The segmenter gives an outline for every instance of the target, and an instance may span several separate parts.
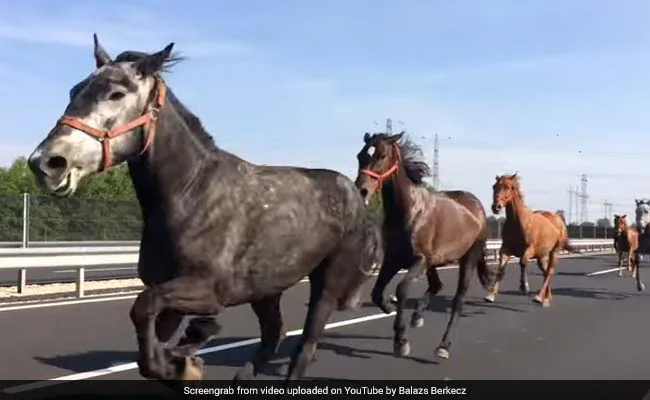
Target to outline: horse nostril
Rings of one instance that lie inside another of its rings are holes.
[[[48,159],[46,163],[46,167],[51,170],[65,170],[67,167],[67,161],[64,157],[58,156],[53,156]]]
[[[361,196],[366,197],[368,193],[367,189],[365,188],[361,188],[360,191]]]

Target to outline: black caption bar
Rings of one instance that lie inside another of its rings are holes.
[[[211,381],[177,382],[172,389],[156,381],[118,381],[96,380],[57,383],[48,382],[1,382],[0,399],[52,400],[57,399],[149,399],[170,398],[197,399],[245,399],[249,400],[292,399],[345,399],[349,398],[370,399],[489,399],[493,397],[500,400],[541,398],[547,399],[572,399],[643,400],[647,394],[650,400],[650,381],[441,381],[343,381],[325,380],[296,382],[286,385],[281,381],[256,380],[242,384],[234,384],[230,381]]]

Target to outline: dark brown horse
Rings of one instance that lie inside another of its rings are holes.
[[[498,293],[499,283],[503,278],[505,273],[505,266],[511,256],[518,257],[521,269],[520,284],[520,290],[526,294],[530,291],[527,279],[526,267],[529,260],[537,259],[537,263],[544,275],[544,282],[538,294],[533,300],[545,307],[549,307],[552,298],[551,289],[551,278],[558,263],[558,255],[561,250],[574,251],[568,242],[568,233],[564,219],[560,214],[543,210],[531,210],[526,206],[520,187],[519,178],[516,173],[512,175],[496,176],[496,181],[493,187],[493,199],[492,210],[494,214],[498,214],[503,207],[507,210],[502,235],[502,243],[499,253],[499,265],[498,282],[484,299],[489,302],[494,302]]]
[[[635,263],[635,255],[639,247],[639,239],[638,232],[630,227],[626,218],[626,214],[622,215],[618,215],[614,214],[615,244],[615,248],[618,258],[617,268],[619,268],[618,275],[620,278],[622,275],[622,260],[624,255],[626,257],[628,270],[633,278],[635,278],[638,267]]]
[[[469,192],[457,191],[432,192],[423,185],[422,178],[428,174],[429,167],[417,157],[422,151],[407,139],[402,140],[403,132],[395,135],[365,133],[364,146],[358,154],[359,169],[356,184],[367,203],[377,193],[381,193],[384,210],[383,230],[385,241],[385,258],[372,294],[372,301],[388,314],[396,307],[383,296],[386,286],[400,269],[407,268],[407,273],[396,289],[397,313],[394,324],[394,352],[399,356],[407,356],[411,350],[406,334],[407,329],[404,312],[405,303],[410,294],[413,283],[425,273],[428,281],[428,289],[419,301],[411,319],[411,327],[418,327],[423,325],[422,313],[431,299],[443,288],[436,268],[455,263],[459,264],[458,285],[452,303],[451,315],[445,332],[436,352],[438,357],[448,359],[450,344],[449,335],[462,310],[464,299],[473,274],[476,269],[481,283],[487,290],[496,278],[496,271],[489,270],[485,257],[487,234],[487,223],[485,211],[479,199]]]

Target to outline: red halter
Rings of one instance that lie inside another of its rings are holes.
[[[393,165],[385,172],[380,174],[374,171],[368,169],[364,169],[360,170],[360,172],[374,178],[378,180],[379,186],[379,190],[381,190],[382,186],[384,180],[388,178],[398,170],[401,159],[399,148],[396,144],[392,144],[396,155],[396,159]]]

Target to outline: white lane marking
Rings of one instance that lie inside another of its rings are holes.
[[[117,267],[113,268],[91,268],[86,270],[86,273],[99,272],[115,271],[126,270],[137,270],[137,268],[135,267]],[[61,274],[68,273],[75,273],[77,272],[76,268],[75,270],[58,270],[53,272],[56,273]]]
[[[611,268],[613,269],[609,269],[597,271],[590,273],[585,274],[585,276],[594,276],[609,273],[619,271],[619,268]],[[627,268],[623,268],[626,270],[627,270]]]
[[[96,298],[88,299],[65,301],[46,303],[42,303],[23,305],[12,306],[4,307],[0,307],[0,312],[20,310],[36,308],[42,308],[58,306],[63,306],[81,304],[90,303],[105,302],[123,300],[134,299],[138,294],[132,294],[130,295],[126,295]]]
[[[106,368],[63,376],[43,381],[9,387],[1,392],[9,394],[17,393],[55,385],[68,381],[73,381],[84,380],[106,375],[137,369],[138,367],[136,362],[131,362]],[[252,345],[260,342],[260,338],[254,338],[201,349],[195,354],[199,355],[220,352],[228,350]],[[342,321],[327,324],[324,329],[327,330],[345,326],[352,325],[385,318],[395,315],[394,312],[390,314],[380,313]],[[299,329],[287,332],[286,336],[296,336],[301,334],[303,330]]]
[[[12,311],[45,307],[72,305],[90,303],[95,303],[105,301],[123,300],[134,299],[137,295],[127,296],[107,297],[111,295],[106,295],[106,297],[98,298],[73,300],[49,303],[44,303],[24,305],[20,305],[4,307],[0,305],[0,312],[7,311]],[[577,254],[560,255],[560,258],[579,258],[586,254],[593,256],[606,255],[613,254],[613,251],[604,251],[602,252],[596,252]],[[457,269],[458,265],[453,265],[449,266],[441,267],[437,270],[446,270]],[[515,258],[511,258],[508,264],[513,264],[519,261]],[[302,282],[308,282],[308,277],[299,281]],[[403,274],[407,271],[402,270],[397,273]],[[493,265],[497,262],[488,262],[489,265]]]

